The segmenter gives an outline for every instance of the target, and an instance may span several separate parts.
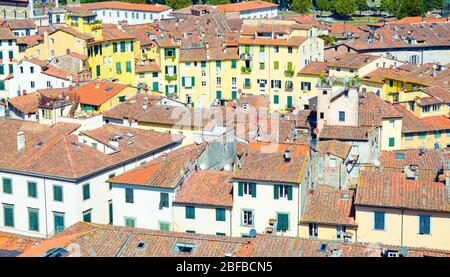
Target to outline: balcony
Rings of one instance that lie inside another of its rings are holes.
[[[284,70],[286,71],[284,72],[286,76],[290,77],[294,76],[295,73],[293,69],[286,69],[288,70]]]
[[[241,73],[250,73],[252,72],[252,68],[250,67],[242,66],[241,69]]]
[[[251,53],[244,53],[240,55],[240,58],[246,60],[251,60],[253,56]]]
[[[177,75],[165,75],[165,80],[169,82],[174,81],[178,80],[177,79]]]

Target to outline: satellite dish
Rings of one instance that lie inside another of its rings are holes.
[[[256,230],[255,229],[251,229],[249,232],[249,237],[251,238],[255,238],[257,234]]]

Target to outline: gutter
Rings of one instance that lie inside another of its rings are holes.
[[[10,173],[14,174],[18,174],[28,176],[42,178],[47,178],[60,181],[80,183],[85,180],[93,176],[99,175],[104,172],[109,170],[118,168],[131,162],[135,162],[139,159],[154,155],[158,152],[165,150],[168,148],[181,144],[183,139],[176,141],[164,146],[145,153],[131,158],[106,167],[77,178],[73,178],[57,176],[28,172],[18,170],[10,169],[0,169],[0,172]]]

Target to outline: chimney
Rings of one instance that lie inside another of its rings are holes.
[[[23,131],[19,131],[17,134],[17,151],[20,151],[24,149],[26,144],[25,137],[25,135]]]
[[[419,147],[419,156],[421,156],[425,155],[425,149],[421,147],[420,149]]]
[[[116,149],[120,148],[119,147],[119,142],[118,140],[114,138],[110,138],[109,143],[109,145]]]
[[[290,154],[290,150],[286,148],[284,152],[284,160],[285,162],[289,162],[291,159]]]
[[[144,100],[142,104],[142,108],[143,110],[147,110],[148,108],[148,98],[146,97],[144,97]]]

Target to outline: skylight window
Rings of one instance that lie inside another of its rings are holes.
[[[137,248],[139,249],[143,249],[145,247],[145,243],[144,242],[140,242],[137,244]]]
[[[126,135],[127,136],[131,138],[135,137],[135,135],[131,133],[127,132]]]
[[[115,135],[114,137],[115,139],[119,140],[119,141],[124,139],[125,138],[119,135]]]
[[[194,244],[186,243],[176,243],[176,244],[173,250],[174,253],[183,253],[188,254],[192,253],[195,247],[195,245]]]
[[[403,160],[405,157],[404,153],[396,153],[395,156],[397,160]]]
[[[327,247],[327,244],[321,244],[320,248],[320,252],[325,252]]]
[[[133,145],[135,143],[133,141],[129,141],[125,143],[128,145]]]

